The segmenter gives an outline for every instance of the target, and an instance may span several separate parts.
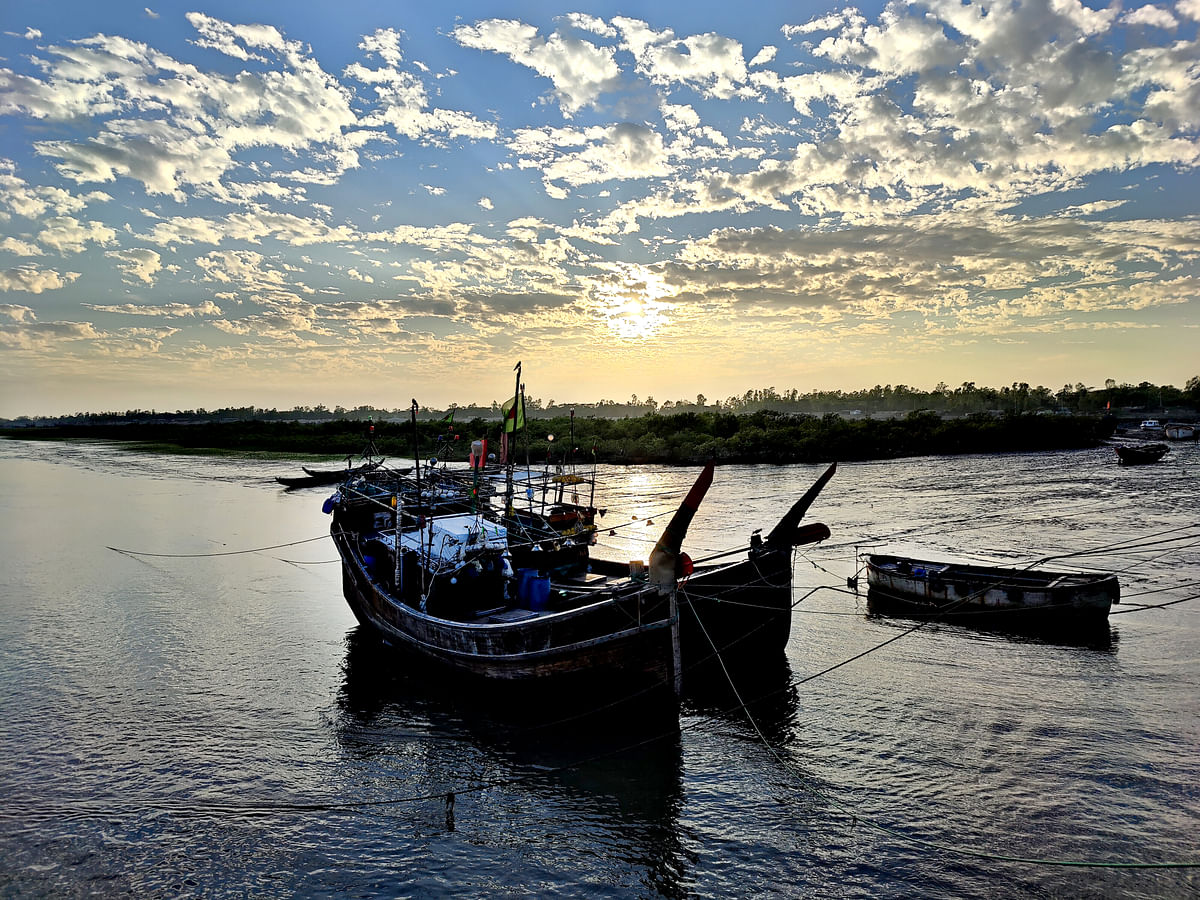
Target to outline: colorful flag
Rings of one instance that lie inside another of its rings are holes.
[[[505,418],[504,429],[505,433],[511,433],[524,427],[525,425],[525,418],[523,398],[517,396],[503,404],[502,409]]]

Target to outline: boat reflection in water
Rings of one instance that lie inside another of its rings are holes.
[[[346,755],[372,763],[382,802],[403,797],[429,797],[415,815],[448,831],[473,829],[478,822],[519,824],[522,836],[489,833],[489,841],[526,840],[529,834],[546,834],[561,826],[561,808],[565,803],[578,811],[575,839],[607,846],[626,863],[645,869],[641,876],[666,896],[678,895],[688,856],[681,843],[682,758],[677,716],[663,716],[657,698],[650,704],[614,704],[600,709],[576,707],[566,697],[517,703],[518,693],[490,691],[477,680],[466,680],[409,653],[398,658],[396,648],[382,645],[372,631],[360,625],[348,634],[335,730],[336,740]]]
[[[682,712],[722,719],[740,727],[744,726],[749,736],[757,737],[759,731],[771,746],[777,747],[789,742],[795,731],[799,706],[799,691],[793,680],[793,672],[785,655],[781,653],[776,656],[759,659],[752,665],[745,660],[727,661],[722,665],[714,660],[688,672],[682,705]]]
[[[961,628],[964,634],[977,634],[1020,643],[1037,643],[1115,652],[1119,639],[1119,632],[1106,620],[1093,620],[1084,624],[1059,621],[1032,622],[1027,618],[1009,617],[993,612],[967,609],[949,612],[933,608],[922,610],[906,603],[897,603],[895,597],[872,587],[867,592],[868,617],[877,620],[895,620],[898,626],[906,628],[925,622],[930,623],[929,628]]]

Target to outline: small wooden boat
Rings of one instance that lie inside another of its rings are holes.
[[[1184,423],[1168,423],[1164,429],[1166,439],[1179,441],[1194,440],[1197,435],[1197,430],[1195,425]]]
[[[302,476],[276,476],[275,480],[289,490],[335,484],[373,471],[382,464],[382,460],[366,462],[358,466],[332,470],[312,469],[308,467],[302,467],[306,474]]]
[[[1121,445],[1114,448],[1121,465],[1137,465],[1158,462],[1170,450],[1166,444],[1158,443],[1142,444]]]
[[[958,621],[1054,629],[1093,626],[1106,622],[1112,604],[1119,603],[1120,593],[1117,575],[1107,574],[1070,573],[956,564],[873,554],[867,558],[868,602],[880,612],[913,613]]]
[[[275,480],[288,490],[294,490],[311,487],[324,486],[334,483],[339,479],[335,478],[330,478],[323,476],[306,475],[304,476],[276,476]]]

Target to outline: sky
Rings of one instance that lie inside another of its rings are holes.
[[[921,0],[905,3],[531,3],[229,2],[145,5],[48,0],[0,7],[0,416],[232,406],[444,406],[506,399],[520,360],[528,396],[558,402],[722,399],[752,389],[853,390],[880,384],[1102,386],[1105,380],[1182,385],[1200,370],[1200,176],[1200,3],[972,2]]]

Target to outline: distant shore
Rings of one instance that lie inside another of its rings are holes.
[[[533,420],[515,437],[520,459],[560,461],[569,456],[577,462],[695,464],[711,458],[719,463],[804,463],[882,459],[916,456],[1046,451],[1097,447],[1114,434],[1118,422],[1110,417],[1049,415],[973,415],[947,419],[927,410],[892,419],[848,419],[833,415],[795,415],[763,410],[751,414],[685,413],[617,419],[555,417]],[[106,440],[145,452],[274,457],[342,458],[362,455],[370,436],[379,455],[411,458],[415,450],[412,424],[382,423],[374,426],[368,421],[338,420],[318,423],[261,421],[185,424],[142,423],[11,428],[0,429],[0,436],[24,440]],[[472,440],[487,438],[491,453],[500,450],[500,422],[478,418],[457,423],[423,421],[417,424],[418,454],[451,461],[466,460]]]

